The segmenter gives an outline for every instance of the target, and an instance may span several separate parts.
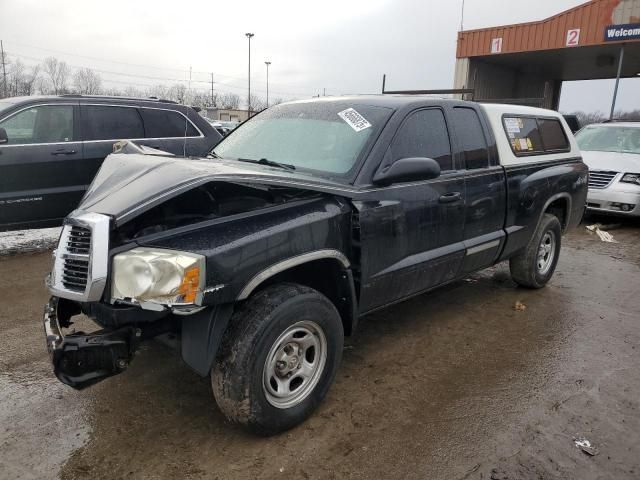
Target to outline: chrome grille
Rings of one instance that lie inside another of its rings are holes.
[[[52,272],[47,281],[51,293],[55,296],[84,302],[91,301],[96,301],[101,298],[106,282],[108,262],[109,228],[110,218],[104,215],[88,212],[77,211],[66,219],[57,248],[54,254],[54,263]]]
[[[589,188],[603,189],[609,186],[617,174],[617,172],[607,171],[589,171],[589,180],[588,184]]]
[[[87,286],[89,270],[89,259],[87,254],[87,259],[71,258],[65,258],[64,261],[62,276],[62,283],[65,288],[73,291],[84,292]]]
[[[67,237],[67,250],[69,253],[87,255],[90,253],[91,239],[91,231],[90,229],[78,226],[72,226]]]

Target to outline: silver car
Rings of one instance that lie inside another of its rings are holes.
[[[615,122],[611,123],[596,124],[585,127],[576,134],[576,138],[583,155],[583,159],[589,168],[589,187],[587,201],[587,208],[594,212],[630,216],[640,216],[640,122]]]

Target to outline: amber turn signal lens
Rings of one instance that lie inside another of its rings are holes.
[[[182,298],[182,302],[187,303],[193,303],[195,302],[199,286],[200,274],[200,269],[197,267],[185,271],[182,282],[179,288],[179,292]]]

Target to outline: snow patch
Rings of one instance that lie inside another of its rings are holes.
[[[61,227],[54,228],[0,232],[0,256],[42,251],[53,249],[57,243],[61,231]]]

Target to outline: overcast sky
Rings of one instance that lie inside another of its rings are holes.
[[[252,91],[264,97],[266,88],[266,60],[270,60],[270,97],[305,98],[326,91],[327,95],[380,92],[382,73],[387,73],[387,87],[391,89],[431,88],[452,88],[457,33],[461,19],[461,0],[325,0],[318,2],[299,0],[249,0],[213,1],[115,0],[103,1],[81,0],[0,0],[0,36],[11,58],[20,57],[25,64],[33,64],[52,54],[73,66],[92,67],[100,72],[106,86],[123,88],[128,84],[143,88],[159,83],[168,84],[188,80],[190,66],[193,70],[191,88],[210,91],[210,72],[214,72],[215,90],[234,92],[246,97],[247,61],[247,40],[243,33],[252,31]],[[579,0],[466,0],[464,27],[468,29],[542,19],[583,2]],[[562,110],[608,111],[613,89],[613,81],[565,83],[561,105]],[[640,82],[639,78],[622,81],[619,105],[629,109],[640,109]]]

